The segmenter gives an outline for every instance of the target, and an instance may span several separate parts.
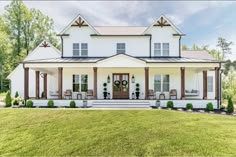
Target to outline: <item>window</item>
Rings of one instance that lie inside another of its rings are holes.
[[[162,89],[163,91],[164,92],[168,92],[169,90],[169,75],[163,75],[163,85],[162,83],[163,87]]]
[[[88,44],[86,43],[81,43],[81,56],[88,56]]]
[[[161,56],[161,43],[154,43],[154,56]]]
[[[124,55],[125,51],[125,43],[117,43],[117,54],[122,54],[123,53]]]
[[[79,56],[80,54],[79,47],[79,43],[73,43],[73,56]]]
[[[169,77],[170,79],[169,75],[155,75],[154,78],[154,91],[157,92],[169,92],[170,81],[168,80],[170,80]]]
[[[79,79],[80,81],[79,76],[80,75],[73,75],[73,92],[79,92],[80,90],[80,84]]]
[[[87,92],[88,88],[88,75],[81,75],[81,92]]]
[[[154,91],[157,92],[161,92],[161,75],[155,75],[154,78]]]
[[[207,79],[207,91],[209,92],[213,92],[213,76],[208,76]]]
[[[164,43],[162,44],[162,48],[163,54],[161,55],[165,56],[169,56],[169,43]]]

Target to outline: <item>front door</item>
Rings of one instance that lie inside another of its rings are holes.
[[[129,99],[129,74],[125,73],[113,73],[113,99]]]

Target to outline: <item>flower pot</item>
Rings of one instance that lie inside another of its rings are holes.
[[[108,98],[107,97],[107,92],[103,92],[104,99]]]
[[[136,99],[139,99],[140,93],[141,92],[136,92]]]

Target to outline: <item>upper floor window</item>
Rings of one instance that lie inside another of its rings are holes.
[[[213,92],[213,76],[208,76],[207,79],[207,92]]]
[[[81,56],[88,56],[88,44],[86,43],[81,43]]]
[[[88,44],[86,43],[81,43],[81,45],[78,43],[73,43],[73,56],[88,56]]]
[[[154,43],[154,56],[169,56],[169,43]]]
[[[124,55],[125,51],[125,43],[117,43],[117,54],[122,54],[123,53]]]
[[[80,54],[79,47],[79,43],[73,43],[73,56],[79,56]]]

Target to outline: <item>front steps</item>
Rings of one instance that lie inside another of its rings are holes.
[[[150,101],[146,100],[94,100],[92,104],[92,108],[150,108]]]

